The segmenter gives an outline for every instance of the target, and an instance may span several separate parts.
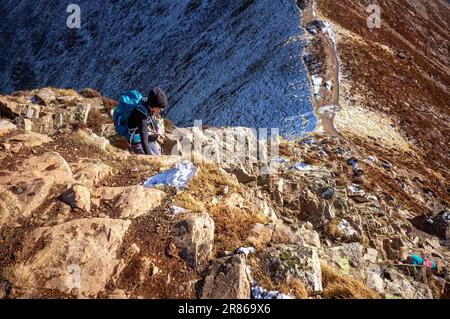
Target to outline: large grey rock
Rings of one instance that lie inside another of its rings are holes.
[[[2,185],[18,198],[21,205],[21,212],[23,217],[27,217],[46,200],[54,196],[58,196],[70,186],[73,182],[72,172],[68,164],[62,156],[54,152],[49,152],[38,156],[32,156],[22,162],[15,171],[0,171],[0,185]]]
[[[382,278],[381,274],[381,270],[379,266],[375,264],[371,264],[366,270],[366,283],[367,287],[376,291],[381,294],[384,293],[384,288],[385,284],[383,279]]]
[[[24,247],[19,257],[20,261],[14,267],[14,275],[15,297],[39,295],[40,289],[54,289],[63,293],[72,294],[83,297],[93,297],[105,288],[105,285],[114,272],[115,268],[119,261],[117,253],[126,232],[132,222],[116,219],[109,219],[94,218],[90,219],[79,219],[51,227],[38,228],[25,238]]]
[[[152,188],[147,188],[141,185],[134,185],[136,186],[116,187],[102,187],[94,189],[91,193],[91,202],[96,206],[102,205],[102,201],[106,201],[110,202],[115,213],[121,218],[128,218],[133,219],[147,214],[161,205],[166,195],[163,191]]]
[[[9,121],[4,119],[0,119],[0,137],[16,129],[16,125],[15,125]]]
[[[173,230],[173,238],[172,243],[179,251],[179,256],[191,267],[200,272],[204,270],[211,258],[214,236],[214,220],[206,213],[189,213],[181,217],[181,220],[174,225]]]
[[[207,276],[206,276],[202,290],[201,298],[206,299],[250,299],[250,285],[247,274],[245,257],[242,255],[234,255],[232,256],[214,260]]]
[[[61,198],[65,203],[69,205],[73,208],[78,208],[87,212],[89,212],[91,208],[91,202],[90,193],[89,189],[83,186],[79,185],[75,185],[69,189],[62,194]]]
[[[363,246],[358,243],[352,243],[348,244],[342,244],[342,245],[325,249],[325,256],[330,262],[336,266],[345,274],[350,274],[352,269],[361,267],[363,260]]]
[[[263,261],[266,273],[277,283],[285,283],[295,279],[297,279],[304,283],[307,289],[314,293],[322,292],[322,276],[319,256],[316,248],[308,247],[297,245],[274,245],[276,246],[267,248],[259,254]]]

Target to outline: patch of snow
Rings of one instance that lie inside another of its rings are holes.
[[[283,163],[289,163],[290,161],[291,160],[281,157],[275,157],[277,158],[273,158],[272,161],[276,163],[282,164]]]
[[[187,210],[183,208],[175,205],[172,205],[169,207],[171,212],[172,212],[173,216],[175,216],[179,214],[183,213]]]
[[[319,95],[321,87],[323,80],[324,79],[315,75],[313,75],[311,76],[313,87],[313,93],[317,95],[318,93]]]
[[[319,169],[315,166],[309,165],[303,162],[295,164],[289,168],[290,170],[294,169],[302,171],[310,171]]]
[[[339,81],[342,81],[342,66],[339,55],[337,46],[337,42],[332,29],[332,25],[328,21],[324,21],[325,27],[322,31],[330,38],[333,44],[336,55],[336,57],[338,64],[339,76],[338,74]]]
[[[255,252],[256,251],[254,247],[241,247],[236,250],[237,255],[238,254],[243,254],[247,255]]]
[[[167,170],[163,172],[153,176],[145,181],[144,184],[145,187],[151,187],[155,185],[161,185],[172,186],[178,189],[186,187],[191,178],[195,175],[196,171],[196,167],[192,163],[188,161],[183,162],[179,163],[174,167]]]
[[[331,79],[330,81],[329,79],[326,83],[326,87],[328,91],[331,91],[332,87],[333,87]]]
[[[168,93],[170,106],[167,115],[177,126],[192,126],[193,120],[202,119],[203,123],[210,126],[240,126],[260,128],[278,127],[282,136],[289,136],[294,125],[296,134],[314,131],[316,123],[310,96],[311,88],[305,67],[301,57],[306,44],[305,32],[299,22],[301,17],[295,1],[279,1],[263,0],[247,2],[213,0],[191,1],[187,0],[177,1],[164,0],[156,1],[138,0],[94,1],[82,0],[77,2],[88,17],[85,26],[76,30],[68,42],[67,28],[61,27],[62,12],[66,12],[67,2],[54,0],[51,5],[44,1],[33,1],[33,10],[28,10],[29,1],[2,1],[2,11],[15,18],[7,19],[2,32],[17,40],[10,43],[2,52],[3,61],[9,61],[0,74],[0,87],[3,92],[16,90],[10,74],[18,64],[29,73],[36,87],[47,85],[59,87],[69,87],[79,90],[87,85],[86,81],[105,95],[117,100],[126,89],[136,88],[146,95],[151,84],[156,83]],[[296,118],[295,123],[286,119],[304,114],[308,122],[303,132]],[[152,66],[152,78],[148,79],[148,69],[141,64]],[[34,34],[46,34],[38,41],[33,41]],[[23,24],[24,19],[40,22],[35,24]],[[21,59],[27,63],[18,63],[16,55],[20,51]],[[21,43],[37,42],[37,47]],[[133,66],[128,73],[123,70],[128,66]],[[90,63],[81,63],[87,59]]]
[[[255,285],[251,287],[252,297],[254,299],[294,299],[294,298],[288,295],[283,294],[278,291],[269,291],[257,285]]]
[[[367,161],[372,163],[377,161],[377,158],[374,156],[369,156],[367,159]]]
[[[350,196],[355,195],[365,196],[365,192],[362,190],[356,185],[351,185],[347,187],[348,192]]]
[[[343,219],[337,226],[337,227],[341,232],[345,234],[346,237],[351,237],[357,234],[356,230],[351,226],[347,220]]]
[[[247,276],[249,281],[251,285],[251,297],[254,299],[293,299],[295,298],[288,295],[283,294],[277,291],[268,291],[268,290],[261,287],[252,277],[250,268],[247,265],[246,270]]]

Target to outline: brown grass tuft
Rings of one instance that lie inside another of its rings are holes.
[[[101,94],[97,91],[91,88],[85,88],[80,91],[80,95],[81,95],[86,98],[97,98],[101,97]]]
[[[99,110],[94,108],[92,108],[89,113],[88,115],[87,124],[86,122],[87,127],[91,128],[94,132],[98,134],[102,133],[102,127],[104,124],[111,123],[112,121],[110,117]]]
[[[48,89],[52,91],[55,95],[60,96],[78,96],[78,94],[75,90],[71,89],[65,89],[52,87],[48,87]]]
[[[287,295],[293,296],[298,299],[308,299],[308,294],[307,289],[302,281],[296,278],[289,280],[289,282],[281,283],[275,283],[270,276],[265,270],[262,262],[259,258],[254,255],[250,255],[247,260],[247,264],[249,265],[251,271],[251,275],[258,284],[265,289],[271,290],[275,290]]]
[[[356,280],[348,275],[344,275],[322,262],[321,267],[322,274],[323,290],[322,297],[328,299],[377,299],[381,297],[374,291],[368,288],[361,282]]]
[[[236,208],[218,203],[218,204],[210,208],[208,212],[215,222],[215,245],[214,245],[216,252],[222,250],[233,251],[239,247],[244,246],[246,238],[250,235],[250,232],[254,223],[265,223],[268,221],[265,217],[254,212],[250,212],[240,208]]]
[[[246,207],[241,208],[228,205],[220,200],[214,205],[213,200],[226,185],[229,189],[228,194],[238,193],[245,199],[245,195],[246,191],[227,174],[211,164],[201,164],[193,179],[189,182],[188,189],[183,192],[178,193],[173,200],[174,204],[195,212],[207,211],[213,219],[215,223],[215,251],[225,250],[229,250],[233,251],[237,248],[245,244],[245,240],[250,233],[251,228],[254,223],[264,223],[267,221],[265,217]],[[244,206],[251,206],[250,204]]]
[[[118,102],[114,100],[107,97],[103,97],[102,95],[101,99],[103,104],[109,115],[111,111],[111,110],[115,108],[118,104]]]
[[[279,145],[279,154],[282,156],[289,158],[293,157],[294,155],[291,150],[292,147],[286,142],[281,142]]]

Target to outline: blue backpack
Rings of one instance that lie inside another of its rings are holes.
[[[148,115],[147,108],[140,103],[144,97],[137,91],[133,90],[128,91],[120,97],[118,105],[113,111],[113,119],[116,132],[120,135],[125,137],[129,143],[132,135],[128,126],[128,119],[132,111],[136,108],[140,111],[146,115]]]

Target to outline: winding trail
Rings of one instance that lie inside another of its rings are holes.
[[[312,95],[312,102],[314,106],[315,113],[318,120],[318,126],[322,126],[325,132],[333,136],[339,136],[339,133],[335,127],[334,120],[336,113],[340,110],[339,101],[339,90],[340,74],[338,52],[335,44],[331,35],[323,32],[311,33],[306,26],[317,20],[314,10],[315,6],[315,0],[304,0],[305,6],[302,10],[299,0],[297,4],[301,12],[302,20],[302,26],[308,34],[307,38],[308,44],[308,50],[314,54],[318,54],[323,71],[320,75],[325,82],[332,81],[330,90],[322,86],[320,90],[321,99],[317,99]],[[310,69],[306,66],[312,84],[312,77],[319,74],[312,74]],[[319,44],[318,52],[313,51],[318,49],[315,44]]]

